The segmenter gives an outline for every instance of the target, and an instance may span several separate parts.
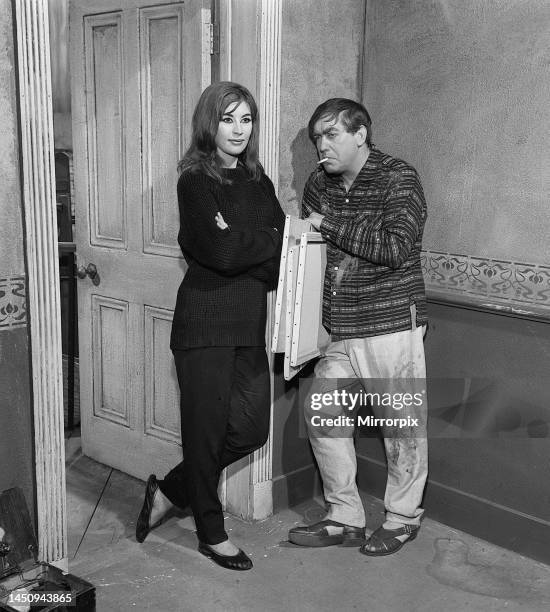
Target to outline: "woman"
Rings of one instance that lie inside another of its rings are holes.
[[[246,88],[232,82],[219,82],[210,86],[203,92],[193,115],[191,144],[179,165],[180,175],[177,188],[180,214],[179,241],[188,269],[179,289],[174,315],[170,345],[174,355],[181,395],[181,423],[184,460],[160,482],[151,474],[147,483],[144,503],[136,527],[136,538],[140,543],[173,505],[183,508],[190,504],[195,519],[200,552],[228,569],[245,570],[252,568],[252,560],[225,534],[222,508],[217,493],[220,474],[225,467],[261,447],[267,439],[269,427],[270,387],[267,357],[265,350],[266,293],[275,283],[280,253],[284,216],[271,183],[258,160],[258,112],[254,99]]]

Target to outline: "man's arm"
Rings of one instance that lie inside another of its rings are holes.
[[[367,213],[361,214],[347,222],[338,221],[332,214],[325,215],[320,224],[320,230],[323,236],[343,250],[351,254],[368,260],[375,264],[390,267],[395,269],[401,266],[408,257],[412,248],[422,231],[426,217],[426,206],[423,192],[418,175],[413,168],[398,171],[396,178],[392,179],[385,197],[383,212],[375,217]]]

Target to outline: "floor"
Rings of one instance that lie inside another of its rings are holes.
[[[339,611],[366,610],[374,612],[457,611],[550,611],[550,567],[492,545],[429,519],[425,520],[419,537],[393,556],[370,559],[352,548],[309,549],[295,546],[287,542],[287,529],[304,521],[314,522],[323,516],[321,500],[314,500],[255,524],[249,524],[227,516],[227,529],[233,539],[244,547],[254,563],[252,571],[236,572],[222,569],[198,553],[192,517],[176,515],[157,528],[141,546],[134,540],[135,519],[142,501],[144,483],[83,456],[80,449],[80,439],[77,432],[67,440],[66,462],[69,529],[69,571],[95,585],[98,611],[144,610],[193,612],[238,611]],[[383,515],[380,500],[366,496],[364,500],[373,528]]]

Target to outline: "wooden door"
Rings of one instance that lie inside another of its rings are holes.
[[[165,2],[157,0],[75,0],[70,8],[71,63],[77,257],[81,272],[88,268],[88,275],[78,282],[78,301],[81,417],[83,453],[141,479],[154,471],[161,476],[181,458],[178,386],[168,342],[177,289],[186,268],[176,241],[179,221],[176,196],[177,164],[187,145],[192,112],[203,87],[210,82],[210,49],[203,44],[210,13],[204,0]]]

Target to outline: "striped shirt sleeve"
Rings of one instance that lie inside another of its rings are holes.
[[[320,226],[321,234],[339,248],[351,254],[367,260],[375,264],[397,269],[407,260],[415,243],[422,231],[426,216],[425,200],[419,178],[415,170],[411,167],[392,171],[392,176],[388,183],[384,197],[383,211],[374,217],[367,212],[361,213],[349,221],[343,221],[333,213],[326,214]]]

